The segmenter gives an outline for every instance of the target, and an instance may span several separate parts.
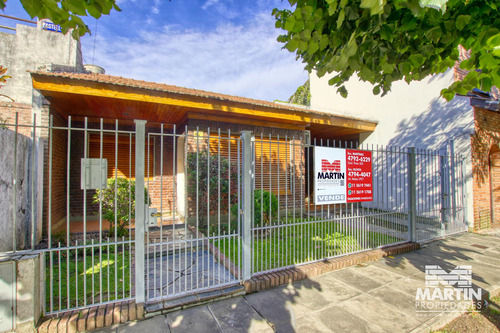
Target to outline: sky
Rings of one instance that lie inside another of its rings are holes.
[[[114,12],[109,16],[102,16],[98,21],[91,17],[83,18],[93,33],[82,38],[82,51],[85,64],[94,64],[104,67],[107,74],[192,88],[264,100],[287,100],[308,77],[303,64],[295,58],[295,54],[283,49],[276,39],[280,32],[275,26],[275,20],[271,14],[273,8],[290,8],[287,1],[269,0],[116,0],[123,12]],[[9,0],[3,14],[29,19],[18,0]],[[0,17],[0,25],[7,25],[7,21]]]

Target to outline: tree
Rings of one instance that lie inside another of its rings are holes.
[[[109,15],[112,10],[121,11],[117,5],[115,0],[20,0],[21,4],[32,19],[36,17],[40,19],[49,19],[55,24],[60,25],[64,34],[73,28],[72,36],[76,39],[90,32],[89,28],[80,17],[89,15],[97,19],[103,15],[101,14]],[[0,9],[5,9],[7,0],[0,0]]]
[[[310,105],[310,100],[311,96],[310,89],[310,80],[308,79],[303,85],[298,87],[296,91],[287,101],[287,103],[291,103],[303,105],[308,106]]]
[[[430,75],[443,73],[459,60],[458,48],[460,44],[470,52],[470,58],[460,63],[460,68],[471,71],[461,80],[440,92],[448,101],[458,93],[464,94],[476,87],[488,92],[493,85],[500,86],[500,5],[497,0],[303,0],[288,0],[295,10],[273,10],[277,26],[286,32],[277,38],[290,52],[296,52],[297,58],[303,61],[307,70],[316,70],[319,77],[329,73],[337,73],[329,81],[343,97],[347,96],[346,81],[355,74],[362,80],[374,84],[373,93],[385,95],[395,81],[404,80],[408,83],[421,80]]]

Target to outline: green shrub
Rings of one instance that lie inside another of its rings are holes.
[[[116,227],[117,237],[124,237],[128,236],[128,230],[127,228],[130,223],[129,219],[135,219],[135,181],[124,178],[117,178],[115,183],[115,178],[109,178],[107,181],[107,187],[103,189],[97,190],[93,197],[93,203],[102,203],[103,218],[110,222],[109,238],[115,236],[115,229]],[[144,204],[150,203],[148,193],[146,188],[144,188],[144,195],[145,199]],[[115,205],[115,195],[116,197],[116,208]],[[115,226],[115,221],[116,219],[117,225]]]
[[[266,225],[267,225],[271,222],[277,217],[278,213],[279,205],[278,200],[276,195],[266,190],[261,190],[259,189],[254,191],[254,223],[256,226],[261,224],[261,222]]]
[[[207,231],[208,215],[214,215],[218,214],[219,206],[221,215],[228,214],[228,206],[234,207],[237,203],[238,183],[238,166],[235,160],[230,163],[227,158],[213,154],[208,155],[208,151],[204,150],[198,153],[190,151],[187,155],[187,192],[189,197],[192,202],[196,203],[198,197],[198,211],[194,212],[198,215],[201,229]]]
[[[271,223],[277,217],[278,213],[279,205],[278,200],[276,195],[266,190],[259,189],[254,191],[254,225],[258,226],[262,224],[267,225]],[[237,216],[238,212],[238,207],[234,205],[231,210],[233,216]]]

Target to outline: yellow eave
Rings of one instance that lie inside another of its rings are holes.
[[[152,90],[141,88],[115,85],[107,83],[79,80],[57,77],[48,77],[32,73],[33,88],[42,91],[55,92],[79,95],[94,96],[116,99],[184,107],[197,110],[212,110],[226,113],[231,116],[246,117],[290,123],[298,125],[308,126],[312,124],[341,127],[359,130],[361,132],[370,132],[375,130],[376,122],[334,115],[275,107],[268,107],[191,95]]]

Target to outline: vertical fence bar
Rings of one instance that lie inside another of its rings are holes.
[[[242,207],[243,211],[241,231],[242,243],[242,268],[243,280],[247,280],[251,278],[251,226],[252,218],[251,203],[253,195],[251,186],[253,177],[252,170],[252,135],[250,131],[242,131],[241,134],[243,159],[242,164],[243,169],[242,172]]]
[[[31,184],[31,248],[33,251],[35,240],[35,167],[36,145],[36,114],[33,114],[33,121],[32,144],[32,160],[31,171],[32,175]]]
[[[13,236],[13,252],[16,252],[17,246],[17,237],[16,233],[17,227],[17,156],[18,134],[18,114],[16,111],[15,124],[14,149],[14,164],[13,187]],[[50,240],[49,245],[50,247]]]
[[[456,223],[456,214],[457,210],[456,208],[457,204],[456,197],[456,183],[455,162],[455,156],[454,141],[452,140],[451,139],[449,144],[450,150],[450,165],[451,183],[451,187],[450,196],[451,194],[452,216],[451,223],[454,224]]]
[[[135,160],[135,176],[136,180],[135,195],[136,200],[135,211],[135,291],[136,303],[140,304],[145,302],[145,284],[144,255],[144,236],[145,210],[144,199],[145,151],[145,130],[146,120],[135,120],[136,127]]]
[[[408,195],[409,205],[408,220],[409,226],[410,241],[415,242],[417,241],[416,232],[416,199],[417,195],[416,190],[416,156],[414,147],[410,147],[408,150],[408,184],[409,188]]]

